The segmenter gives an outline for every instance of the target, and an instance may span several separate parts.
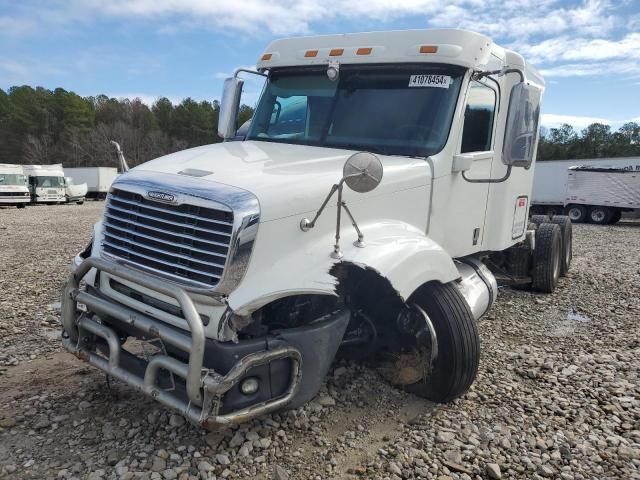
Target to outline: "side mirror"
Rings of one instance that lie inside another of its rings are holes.
[[[537,87],[520,82],[511,89],[503,149],[503,163],[510,166],[523,167],[529,167],[533,160],[533,156],[538,139],[541,93],[541,90]]]
[[[351,190],[360,193],[366,193],[376,188],[381,182],[383,175],[383,166],[380,160],[376,155],[366,152],[359,152],[350,156],[345,163],[343,170],[343,180]]]
[[[222,138],[226,140],[234,138],[237,130],[237,120],[240,102],[244,81],[237,77],[231,77],[224,80],[223,92],[220,107],[218,126],[218,135]]]

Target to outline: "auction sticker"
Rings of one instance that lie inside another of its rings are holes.
[[[444,75],[411,75],[410,77],[408,87],[428,87],[449,88],[451,81],[451,77]]]

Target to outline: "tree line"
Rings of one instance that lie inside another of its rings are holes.
[[[66,167],[87,166],[118,166],[117,159],[110,139],[120,143],[129,164],[133,166],[163,155],[188,148],[221,141],[217,134],[219,107],[218,101],[196,101],[188,97],[175,106],[168,98],[159,98],[149,107],[139,99],[111,98],[105,95],[83,97],[60,88],[49,90],[41,87],[15,86],[6,92],[0,89],[0,163],[31,164],[44,164],[63,163]],[[253,109],[243,104],[240,110],[239,125],[253,115]]]
[[[83,97],[60,88],[49,90],[41,87],[15,86],[6,92],[0,89],[0,163],[35,164],[62,163],[66,166],[118,166],[110,140],[119,142],[129,163],[133,166],[163,155],[188,148],[221,141],[217,134],[219,107],[218,101],[196,101],[188,97],[175,106],[168,98],[159,98],[149,107],[139,99],[111,98],[105,95]],[[538,150],[538,160],[640,156],[640,125],[635,122],[628,122],[614,132],[609,125],[593,123],[579,133],[569,124],[550,129],[543,128]],[[251,117],[254,109],[244,104],[240,109],[239,126]]]
[[[537,157],[539,161],[555,159],[577,159],[617,157],[640,156],[640,124],[633,122],[627,122],[616,131],[612,131],[609,125],[598,123],[591,124],[579,133],[570,124],[563,124],[559,128],[543,129],[539,144]]]

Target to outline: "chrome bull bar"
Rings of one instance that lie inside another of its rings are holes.
[[[219,424],[238,423],[285,407],[297,393],[301,378],[302,357],[300,351],[289,345],[272,350],[253,353],[241,358],[225,376],[203,367],[206,337],[201,319],[191,299],[183,289],[164,280],[145,274],[126,266],[102,258],[90,257],[82,262],[71,274],[64,289],[62,301],[63,344],[68,351],[114,377],[153,397],[161,403],[180,412],[190,420],[204,426]],[[190,335],[174,330],[158,320],[122,305],[91,294],[79,288],[80,282],[92,267],[175,299],[179,305],[190,330]],[[281,396],[234,412],[219,414],[221,396],[235,386],[250,369],[283,358],[291,358],[291,367],[289,387]],[[128,324],[151,338],[158,338],[189,355],[188,364],[165,354],[154,355],[148,362],[142,377],[122,366],[121,357],[123,351],[117,331],[77,308],[79,302],[87,306],[87,311],[115,318]],[[171,391],[161,389],[157,384],[159,372],[163,369],[185,379],[188,402]],[[87,333],[103,339],[108,347],[108,357],[101,355],[85,339]]]

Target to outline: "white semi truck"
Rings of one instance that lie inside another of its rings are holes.
[[[101,200],[105,199],[113,182],[118,175],[118,170],[114,167],[76,167],[72,168],[65,168],[65,175],[73,179],[73,182],[78,184],[87,183],[87,192],[86,197],[90,199]]]
[[[4,205],[15,206],[19,208],[24,208],[30,201],[30,194],[26,176],[21,165],[9,164],[0,164],[0,205]]]
[[[64,172],[61,164],[55,164],[53,165],[24,165],[24,171],[28,178],[32,203],[56,204],[66,202]]]
[[[247,420],[261,414],[300,405],[315,396],[335,355],[378,361],[394,384],[440,403],[464,395],[476,377],[481,352],[476,323],[498,295],[496,279],[551,293],[571,261],[571,224],[565,216],[534,224],[527,221],[544,80],[518,53],[499,47],[484,35],[460,30],[416,30],[279,39],[269,45],[253,71],[241,70],[225,82],[218,133],[226,140],[234,139],[243,82],[239,75],[258,74],[267,80],[246,138],[182,151],[142,164],[114,180],[102,218],[94,227],[92,242],[77,256],[62,299],[63,345],[82,359],[207,428]],[[147,343],[147,356],[130,347],[132,339]]]
[[[588,222],[600,224],[615,223],[620,220],[623,212],[637,209],[633,195],[626,194],[626,199],[614,198],[623,195],[630,187],[632,192],[635,179],[631,175],[623,176],[613,174],[606,176],[607,171],[618,170],[625,172],[640,173],[640,157],[561,160],[552,160],[537,163],[535,167],[532,203],[530,214],[554,215],[567,214],[573,222]],[[576,167],[594,168],[594,175],[581,175],[580,170],[574,171]],[[582,194],[581,189],[593,183],[593,187],[587,198]],[[627,186],[616,185],[615,178],[631,184]],[[574,181],[577,177],[588,180],[579,184]]]

